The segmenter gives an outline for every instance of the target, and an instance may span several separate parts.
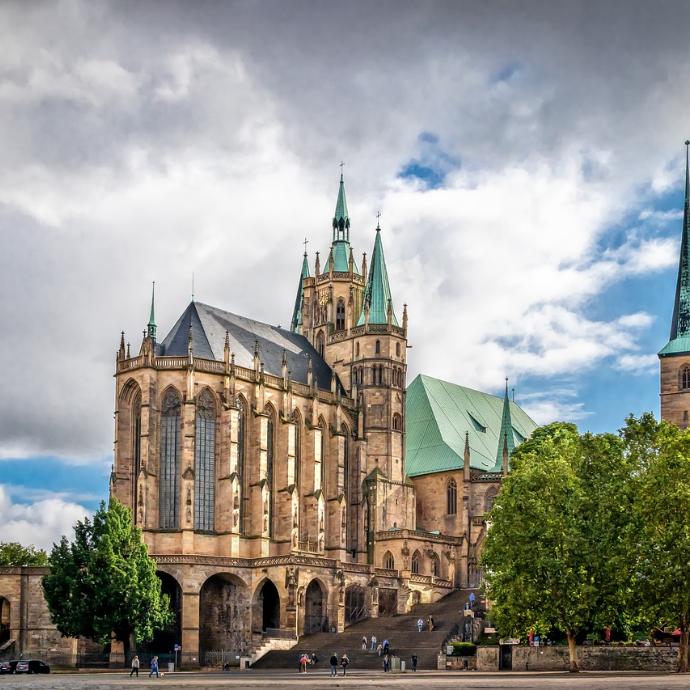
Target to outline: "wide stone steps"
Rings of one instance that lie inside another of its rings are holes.
[[[350,626],[342,633],[319,633],[303,636],[298,644],[289,650],[271,651],[256,662],[254,668],[293,668],[297,670],[299,656],[304,652],[316,654],[319,660],[316,667],[310,667],[310,671],[329,668],[329,658],[335,652],[339,657],[346,652],[352,669],[382,669],[383,661],[375,652],[361,650],[362,636],[366,636],[369,642],[372,634],[376,635],[378,644],[388,639],[393,654],[404,660],[409,668],[411,654],[418,655],[418,669],[435,669],[439,650],[446,637],[451,633],[455,625],[462,621],[462,610],[469,592],[455,591],[438,602],[417,605],[410,614],[365,619]],[[419,618],[425,619],[430,615],[434,617],[435,631],[418,632],[416,624]]]

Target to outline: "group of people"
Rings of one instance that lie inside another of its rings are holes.
[[[370,649],[369,647],[369,643],[366,636],[362,636],[362,651],[367,651],[368,648],[372,652],[376,652],[378,656],[382,656],[389,653],[390,647],[390,642],[386,639],[377,645],[377,639],[375,635],[372,635],[370,641]]]
[[[150,670],[149,677],[151,677],[155,674],[159,678],[161,674],[159,672],[159,667],[158,656],[152,656],[150,664]],[[139,656],[135,655],[132,660],[131,665],[130,678],[134,675],[138,678],[139,674],[140,664]]]
[[[434,616],[430,615],[426,618],[426,621],[420,617],[417,622],[418,632],[422,632],[425,627],[429,632],[433,631],[435,627],[433,617]]]

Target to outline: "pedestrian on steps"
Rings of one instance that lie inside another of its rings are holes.
[[[413,672],[416,672],[417,668],[417,663],[418,659],[416,654],[411,655],[411,663]]]
[[[299,664],[300,672],[306,674],[307,672],[307,667],[310,661],[308,656],[305,652],[300,656],[299,660]]]
[[[330,659],[331,674],[330,672],[331,677],[333,677],[337,676],[337,673],[338,657],[335,651],[332,655]]]
[[[376,648],[377,639],[375,635],[372,635],[370,640],[371,642],[371,650],[372,652],[376,650],[377,646]]]
[[[350,663],[349,658],[346,653],[343,653],[342,657],[340,662],[343,670],[343,676],[345,676],[347,667]]]
[[[389,672],[390,670],[390,656],[387,652],[383,657],[383,668],[384,672]]]
[[[421,633],[423,629],[424,625],[424,622],[422,618],[420,617],[417,622],[417,624],[418,632]]]
[[[368,641],[366,636],[363,636],[362,639],[362,651],[367,651],[368,645]]]

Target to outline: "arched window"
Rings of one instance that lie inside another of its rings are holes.
[[[431,564],[431,574],[436,577],[440,577],[440,561],[438,555],[435,553],[433,553],[430,558]]]
[[[396,342],[396,356],[399,357],[400,357],[400,343],[398,342]]]
[[[349,493],[349,455],[350,451],[349,442],[349,429],[343,424],[341,427],[341,431],[343,435],[343,475],[341,485],[342,483],[341,489],[345,496],[345,502],[346,510],[349,510],[349,503],[348,499]]]
[[[320,466],[321,478],[321,487],[325,494],[326,488],[325,484],[326,482],[326,440],[327,428],[326,423],[322,420],[321,427],[320,441],[321,445],[321,462]]]
[[[447,488],[447,515],[455,515],[457,512],[457,486],[455,480],[451,479],[448,483]]]
[[[401,431],[402,429],[402,419],[400,414],[396,413],[393,415],[392,422],[393,430],[397,431]]]
[[[358,341],[355,346],[356,357],[359,357],[360,355],[360,345]]]
[[[246,531],[246,502],[245,497],[249,494],[248,485],[248,477],[246,471],[246,430],[247,410],[245,400],[241,396],[238,400],[238,417],[237,440],[237,469],[239,477],[240,487],[240,530],[243,535]]]
[[[175,529],[179,527],[179,462],[181,446],[180,440],[181,420],[181,397],[175,389],[169,389],[165,394],[162,402],[160,424],[160,476],[159,499],[159,526],[163,529]]]
[[[381,347],[380,340],[377,339],[375,342],[375,354],[380,354],[381,351]]]
[[[138,498],[137,488],[138,478],[141,468],[141,393],[138,391],[132,403],[132,418],[131,422],[132,436],[132,489],[133,511],[134,520],[137,520]]]
[[[420,574],[421,570],[421,556],[418,550],[413,553],[411,564],[411,570],[413,574]]]
[[[215,401],[209,390],[205,389],[199,396],[196,409],[195,450],[195,497],[194,526],[196,530],[209,531],[214,530],[215,494],[215,451],[216,417]]]
[[[679,388],[682,390],[686,390],[690,389],[690,367],[686,365],[682,367],[679,373]]]
[[[384,554],[383,561],[383,568],[390,570],[395,570],[395,562],[392,554],[388,551]]]
[[[266,476],[269,495],[267,510],[268,532],[271,539],[273,536],[273,520],[274,488],[274,466],[275,432],[275,427],[273,411],[270,409],[267,421],[267,433]]]
[[[317,351],[322,358],[324,355],[325,345],[325,341],[323,331],[321,331],[317,334],[316,343],[316,347]]]
[[[336,310],[336,330],[340,331],[345,329],[345,303],[343,299],[339,299],[337,303]]]
[[[295,446],[294,450],[295,458],[295,471],[294,475],[295,479],[295,485],[299,487],[301,472],[301,418],[297,417],[295,428],[295,441],[294,439]]]

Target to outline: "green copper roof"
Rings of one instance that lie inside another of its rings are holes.
[[[508,395],[508,381],[506,378],[506,385],[502,408],[501,425],[498,437],[498,444],[494,469],[496,472],[501,471],[503,462],[503,453],[504,445],[507,444],[508,453],[510,458],[515,447],[515,439],[513,431],[511,416],[510,403]]]
[[[333,242],[331,249],[332,249],[334,260],[334,272],[349,272],[349,259],[351,248],[349,242],[344,240],[337,240]],[[330,270],[330,252],[324,267],[324,273],[328,273]],[[353,260],[353,270],[355,274],[359,274],[359,270],[356,263]]]
[[[156,336],[157,327],[155,321],[155,312],[154,308],[155,302],[155,282],[153,282],[152,287],[152,294],[149,321],[147,327],[147,336],[148,336],[155,340]]]
[[[334,237],[333,239],[349,239],[349,229],[350,223],[347,206],[345,192],[343,176],[341,172],[339,189],[333,221]],[[343,235],[342,237],[334,235],[336,230],[342,231]],[[347,237],[344,236],[345,229],[348,229]]]
[[[687,340],[690,335],[690,203],[690,179],[688,157],[688,146],[690,142],[686,141],[686,169],[684,210],[681,245],[677,281],[669,343],[659,352],[659,357],[684,352],[690,352]]]
[[[499,455],[499,436],[502,430],[506,399],[423,375],[418,375],[407,389],[406,406],[406,429],[405,442],[406,474],[411,477],[463,468],[463,457],[466,431],[469,435],[471,467],[483,471],[496,471],[496,459]],[[530,436],[537,425],[516,403],[507,401],[510,419],[508,438],[514,447]],[[501,457],[503,443],[501,439],[500,444]]]
[[[291,332],[301,333],[302,317],[301,309],[303,297],[303,280],[305,277],[309,277],[309,269],[306,251],[303,258],[302,268],[295,302],[291,324]]]
[[[369,324],[385,324],[388,320],[388,305],[390,301],[392,308],[392,300],[382,244],[380,227],[377,226],[375,243],[364,297],[363,307],[357,325],[364,325],[366,318],[365,309],[369,306]],[[392,323],[397,326],[397,319],[393,310]]]

